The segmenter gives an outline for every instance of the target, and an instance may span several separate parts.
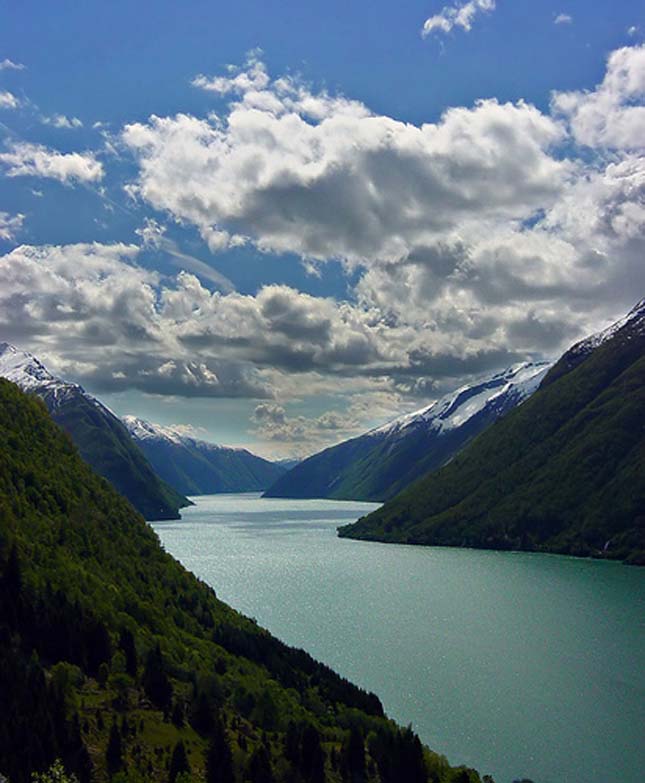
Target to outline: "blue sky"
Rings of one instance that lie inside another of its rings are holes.
[[[637,1],[547,3],[476,0],[453,3],[158,2],[4,3],[0,12],[0,291],[0,337],[41,355],[56,371],[87,386],[120,413],[133,413],[167,424],[194,425],[205,437],[279,456],[304,454],[423,404],[470,378],[516,361],[549,357],[589,330],[601,326],[642,296],[643,118],[645,13]]]

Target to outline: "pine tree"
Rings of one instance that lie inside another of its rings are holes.
[[[121,734],[116,723],[117,722],[113,722],[110,730],[110,734],[106,751],[106,762],[108,773],[111,776],[123,768],[123,748]]]
[[[158,643],[149,653],[147,657],[143,678],[143,685],[145,693],[153,704],[160,709],[166,711],[170,709],[172,698],[172,686],[165,671],[162,654]]]
[[[250,783],[274,783],[274,778],[271,766],[270,756],[266,747],[263,743],[252,755],[248,768],[247,773]]]
[[[138,666],[138,658],[134,638],[132,632],[128,629],[122,629],[120,635],[119,645],[125,656],[126,662],[126,671],[131,677],[136,678]]]
[[[365,751],[364,742],[362,734],[358,728],[352,726],[349,737],[343,744],[343,768],[344,778],[352,783],[361,783],[366,779],[365,758]]]
[[[210,741],[208,746],[206,758],[206,783],[234,783],[235,779],[233,768],[233,763],[231,750],[226,731],[221,717],[217,715],[213,723],[213,727]]]
[[[208,735],[211,731],[213,727],[213,711],[208,698],[203,690],[199,690],[194,698],[190,709],[189,720],[192,727],[199,733],[203,735]]]
[[[184,773],[190,773],[191,769],[183,742],[180,740],[175,746],[173,752],[170,765],[169,776],[169,783],[175,783],[178,776]]]
[[[324,783],[325,777],[324,767],[325,761],[325,756],[322,747],[318,730],[313,725],[307,725],[302,733],[301,746],[301,756],[300,769],[305,780],[309,783]]]

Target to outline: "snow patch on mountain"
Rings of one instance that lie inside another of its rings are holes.
[[[122,416],[123,422],[130,433],[137,441],[169,441],[177,445],[197,448],[203,451],[223,451],[248,452],[244,448],[225,446],[195,438],[176,428],[155,423],[130,415]]]
[[[629,326],[631,329],[635,329],[639,333],[645,333],[645,299],[642,299],[623,317],[604,329],[590,336],[575,344],[567,353],[569,356],[578,357],[589,353],[608,341],[618,332],[625,327]]]
[[[28,352],[23,351],[8,343],[2,342],[0,346],[0,376],[18,385],[23,391],[36,393],[46,400],[52,410],[56,409],[66,402],[78,396],[82,396],[102,411],[112,413],[108,408],[87,392],[78,384],[64,381],[52,374],[40,360]]]
[[[465,385],[445,396],[428,406],[400,417],[389,423],[370,431],[367,435],[374,436],[389,436],[416,426],[423,426],[429,430],[444,432],[459,427],[486,407],[511,397],[519,404],[535,391],[552,365],[547,362],[533,363],[525,362],[516,364],[478,384]]]

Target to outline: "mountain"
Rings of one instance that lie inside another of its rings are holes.
[[[67,781],[73,772],[81,782],[115,780],[148,782],[190,780],[223,783],[273,781],[409,783],[480,783],[475,771],[451,769],[445,760],[423,747],[411,728],[402,729],[384,716],[379,698],[355,686],[301,650],[292,649],[217,599],[214,591],[187,571],[162,548],[155,533],[130,504],[83,462],[69,438],[54,424],[41,400],[0,379],[0,689],[4,719],[0,723],[0,774],[14,783],[42,780]],[[31,777],[50,768],[56,759],[62,760],[47,777]]]
[[[37,358],[6,343],[0,343],[0,376],[17,384],[24,391],[38,395],[45,403],[53,419],[70,435],[86,462],[105,478],[148,519],[179,519],[179,508],[191,504],[186,498],[159,478],[120,420],[108,408],[77,384],[66,382],[52,375]]]
[[[521,363],[475,384],[465,386],[420,410],[396,419],[390,423],[327,449],[306,459],[271,486],[264,496],[270,497],[325,498],[381,501],[389,499],[420,476],[446,463],[474,437],[533,393],[546,374],[549,364]]]
[[[264,490],[285,472],[286,468],[259,457],[244,449],[226,447],[189,437],[175,429],[154,424],[132,416],[125,416],[123,421],[132,437],[144,453],[158,474],[177,491],[187,495],[213,494],[224,492],[247,492]]]
[[[548,373],[537,392],[526,402],[490,427],[445,467],[419,480],[377,511],[338,531],[340,536],[389,542],[531,550],[620,559],[645,564],[645,299],[623,319],[609,329],[572,346]]]

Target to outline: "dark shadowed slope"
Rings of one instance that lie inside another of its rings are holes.
[[[248,492],[264,490],[285,473],[286,469],[280,465],[266,460],[244,449],[222,446],[187,436],[173,429],[148,422],[132,416],[126,416],[123,420],[130,433],[161,478],[181,493],[188,495],[214,494],[224,492]]]
[[[533,550],[605,557],[645,562],[645,301],[611,329],[577,344],[561,358],[544,380],[539,390],[527,401],[481,435],[448,465],[425,477],[372,514],[340,530],[341,536],[393,542]]]

